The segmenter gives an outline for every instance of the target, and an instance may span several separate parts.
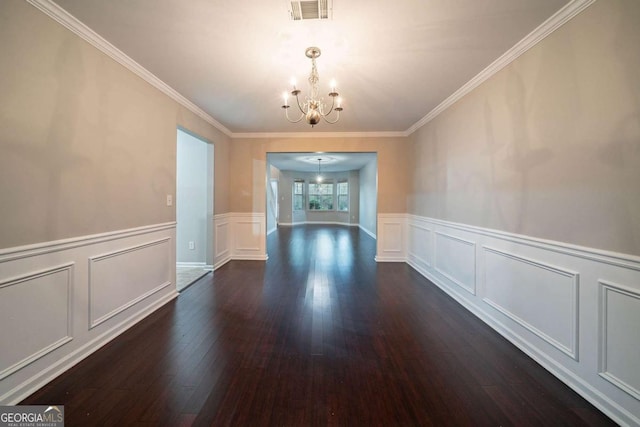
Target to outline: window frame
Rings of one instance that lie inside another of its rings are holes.
[[[320,183],[314,182],[309,182],[307,185],[307,192],[308,196],[307,200],[306,209],[313,212],[327,212],[336,211],[335,204],[335,184],[333,180],[328,180]],[[327,186],[331,189],[331,193],[329,194],[318,193],[318,194],[312,192],[311,186]],[[323,209],[322,207],[323,203],[322,199],[318,201],[320,208],[312,208],[311,206],[316,198],[322,198],[325,200],[329,199],[330,201],[329,208]]]
[[[350,193],[349,182],[347,179],[343,179],[336,182],[336,212],[350,212]],[[341,209],[340,204],[341,198],[346,198],[346,209]],[[346,193],[341,195],[340,191],[340,184],[346,184]]]
[[[293,211],[306,211],[305,183],[305,179],[294,179],[292,191],[293,195],[292,199],[292,203]],[[296,199],[301,197],[301,202],[300,204],[301,208],[296,208]],[[296,192],[297,188],[296,184],[300,184],[301,192],[299,193]]]

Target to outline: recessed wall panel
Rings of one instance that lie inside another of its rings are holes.
[[[434,267],[437,272],[468,292],[475,295],[476,290],[475,285],[476,281],[475,276],[476,267],[475,252],[475,243],[447,234],[436,232],[435,237],[436,245]]]
[[[229,251],[229,244],[228,246],[229,238],[229,222],[221,222],[223,223],[216,224],[215,243],[216,252],[215,253],[216,258],[224,257]]]
[[[71,321],[70,305],[73,264],[66,265],[32,273],[0,282],[0,322],[4,326],[0,328],[0,379],[5,377],[31,362],[61,346],[72,339],[70,327]]]
[[[484,247],[485,275],[485,293],[484,301],[566,354],[577,360],[578,326],[577,322],[578,306],[578,274],[570,271],[488,247]]]
[[[408,255],[429,268],[431,265],[431,261],[432,233],[430,229],[418,225],[410,224],[409,227],[409,242]]]
[[[601,313],[600,358],[600,375],[636,398],[640,401],[640,293],[636,290],[600,280]]]
[[[171,284],[171,264],[173,263],[171,247],[172,238],[166,238],[105,254],[94,256],[89,259],[89,313],[90,327],[92,328],[107,320],[154,293]]]
[[[236,249],[238,251],[246,251],[255,252],[260,251],[261,245],[261,239],[263,239],[265,234],[262,230],[262,222],[250,220],[240,220],[236,222],[236,231],[235,235]]]

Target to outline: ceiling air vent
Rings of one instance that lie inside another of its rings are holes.
[[[305,1],[291,1],[289,11],[291,19],[295,21],[301,20],[318,19],[330,19],[332,11],[331,0],[309,0]]]

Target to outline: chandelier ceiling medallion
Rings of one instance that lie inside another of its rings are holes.
[[[320,122],[322,117],[327,123],[334,124],[339,120],[339,114],[343,110],[341,98],[336,99],[339,95],[336,89],[336,85],[335,81],[331,81],[331,90],[328,95],[331,99],[331,105],[328,111],[323,99],[319,95],[318,85],[319,77],[316,64],[316,60],[321,54],[321,50],[317,47],[310,47],[305,50],[305,55],[311,59],[312,67],[308,80],[310,87],[310,94],[306,96],[304,101],[301,105],[298,95],[302,92],[296,86],[296,82],[292,79],[291,85],[294,87],[290,94],[295,96],[296,103],[301,113],[297,119],[293,120],[288,116],[288,110],[290,107],[288,100],[289,93],[283,92],[284,105],[281,106],[285,111],[285,116],[291,123],[296,123],[305,118],[308,124],[313,127]],[[335,111],[335,119],[327,118]]]

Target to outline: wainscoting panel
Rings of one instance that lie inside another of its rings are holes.
[[[0,374],[0,405],[15,404],[175,297],[175,223],[167,223],[0,250]]]
[[[143,243],[134,247],[126,248],[104,254],[89,257],[89,327],[93,328],[156,292],[172,284],[171,272],[170,267],[172,262],[171,257],[172,249],[170,245],[174,242],[169,236],[162,239]]]
[[[577,328],[578,298],[578,273],[562,270],[543,263],[490,248],[485,246],[484,251],[485,290],[484,301],[491,306],[574,359],[578,360],[578,332]]]
[[[411,223],[407,226],[409,227],[408,239],[407,258],[413,262],[425,268],[431,268],[433,261],[433,242],[432,237],[433,233],[431,229],[422,224],[416,223]]]
[[[419,216],[406,215],[406,262],[465,307],[621,425],[640,425],[640,257],[604,251]],[[395,215],[394,224],[402,220]],[[381,219],[379,227],[386,227]]]
[[[0,380],[12,374],[21,368],[72,340],[71,296],[73,272],[73,262],[0,282],[0,311],[3,325],[0,329],[0,341],[2,348],[0,355]]]
[[[406,215],[402,214],[378,214],[377,250],[376,261],[381,262],[406,262],[406,248],[407,244],[406,237]]]
[[[232,259],[245,260],[266,260],[266,219],[264,213],[232,213]]]
[[[231,260],[231,222],[229,214],[220,214],[214,216],[214,269],[217,269]]]
[[[435,232],[435,255],[434,270],[455,284],[473,295],[476,294],[476,246],[474,242],[451,235],[440,232]]]
[[[640,292],[632,288],[601,280],[600,285],[601,323],[600,348],[600,375],[613,384],[640,400]]]

